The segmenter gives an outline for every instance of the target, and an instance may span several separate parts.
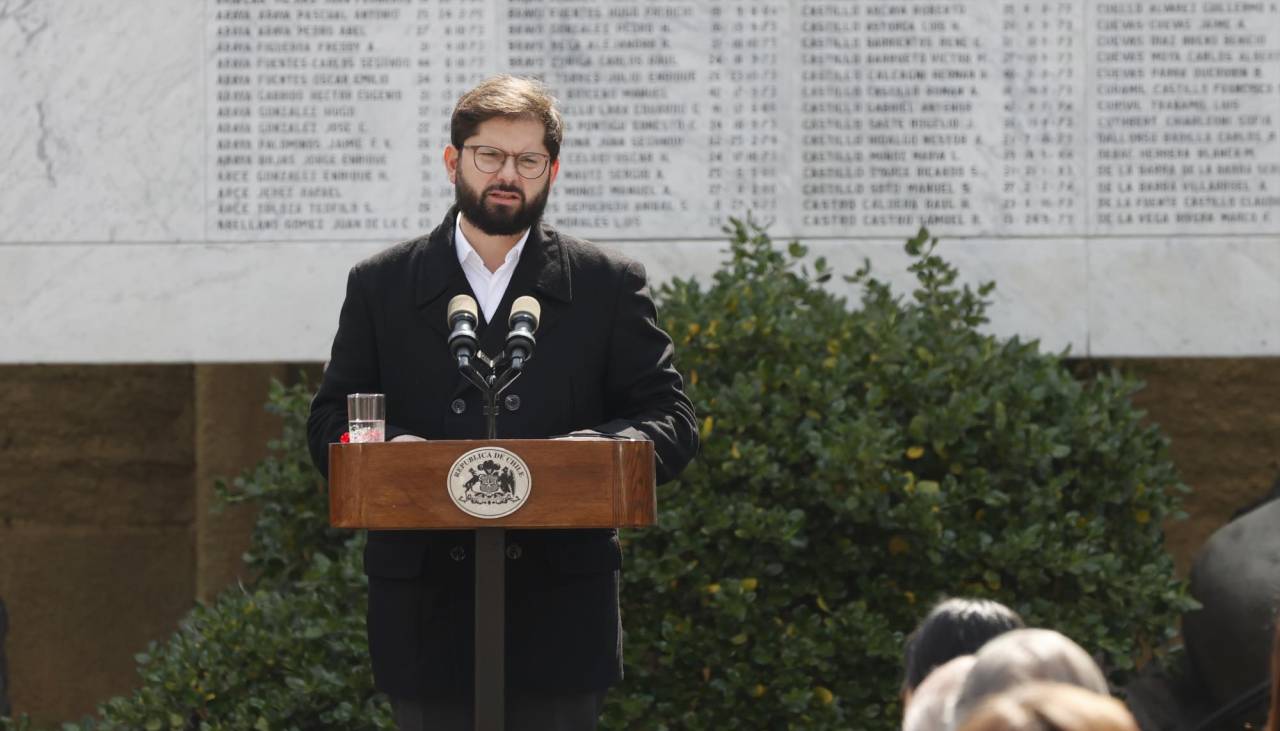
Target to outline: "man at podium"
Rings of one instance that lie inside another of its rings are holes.
[[[641,264],[543,224],[541,217],[558,172],[563,124],[554,100],[538,81],[498,75],[464,94],[455,107],[443,163],[455,190],[455,205],[431,234],[391,247],[351,268],[330,360],[310,412],[309,443],[315,465],[328,476],[327,449],[347,430],[346,395],[353,393],[385,393],[387,439],[479,439],[487,434],[480,390],[461,376],[449,346],[449,302],[459,293],[474,296],[480,308],[475,335],[480,351],[495,358],[504,351],[513,300],[530,295],[541,304],[536,356],[528,361],[521,376],[499,400],[498,438],[545,438],[583,430],[653,441],[658,483],[674,478],[696,453],[698,438],[694,413],[673,363],[673,341],[658,325]],[[595,729],[606,690],[622,677],[622,651],[618,597],[621,550],[614,530],[509,531],[506,536],[506,716],[511,729]],[[400,729],[470,729],[473,697],[474,534],[469,531],[370,531],[364,562],[369,579],[368,633],[376,686],[390,696]]]

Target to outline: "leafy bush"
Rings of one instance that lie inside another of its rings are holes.
[[[330,528],[326,482],[312,464],[307,444],[307,423],[312,393],[304,378],[303,382],[289,388],[273,381],[268,398],[267,411],[282,418],[282,436],[268,444],[272,455],[229,485],[221,481],[217,484],[219,499],[226,504],[255,503],[259,508],[250,548],[244,558],[247,567],[253,572],[256,586],[286,587],[299,580],[310,569],[313,557],[324,556],[333,559],[348,552],[352,531]]]
[[[232,729],[267,731],[278,729],[335,729],[369,730],[394,728],[386,701],[375,696],[367,660],[363,603],[365,582],[357,551],[345,551],[339,562],[317,553],[304,577],[285,591],[262,590],[225,592],[214,604],[193,610],[174,637],[138,656],[142,688],[131,696],[112,699],[99,708],[99,722],[87,722],[83,728],[107,730]]]
[[[681,369],[702,421],[703,451],[678,482],[659,488],[660,526],[628,534],[623,602],[627,635],[627,679],[609,695],[604,724],[609,729],[894,729],[903,637],[935,599],[957,593],[995,598],[1016,607],[1030,623],[1061,629],[1098,654],[1116,679],[1166,643],[1188,599],[1162,547],[1161,523],[1177,514],[1178,480],[1161,437],[1129,403],[1137,384],[1111,373],[1082,384],[1035,344],[981,335],[988,288],[963,288],[924,233],[907,243],[919,285],[909,300],[896,297],[865,269],[852,277],[864,292],[859,310],[821,288],[832,274],[820,259],[808,271],[800,244],[780,252],[754,224],[734,221],[729,261],[708,287],[678,280],[658,290],[665,326],[678,343]],[[224,492],[228,501],[258,501],[261,511],[248,561],[258,576],[249,588],[233,588],[209,606],[196,607],[171,639],[139,656],[140,691],[108,702],[74,729],[392,729],[387,703],[373,691],[363,625],[366,583],[358,562],[364,537],[328,529],[324,485],[310,465],[305,440],[308,389],[274,386],[269,407],[286,418],[271,457]]]
[[[900,723],[897,697],[904,637],[933,602],[947,595],[987,596],[1012,605],[1032,624],[1057,628],[1097,653],[1115,680],[1167,643],[1188,600],[1162,544],[1161,522],[1177,514],[1177,493],[1184,491],[1157,430],[1144,424],[1128,398],[1139,385],[1112,373],[1081,385],[1056,356],[1039,353],[1037,343],[980,334],[991,286],[964,288],[923,231],[906,245],[919,286],[909,299],[898,298],[866,268],[849,279],[862,285],[861,307],[853,311],[821,286],[832,274],[821,259],[807,270],[801,244],[780,252],[753,223],[733,222],[731,258],[705,289],[694,280],[675,281],[659,290],[665,328],[676,338],[681,368],[702,423],[703,451],[678,482],[659,489],[660,527],[629,534],[624,595],[629,675],[608,704],[609,728],[750,729],[893,729]]]

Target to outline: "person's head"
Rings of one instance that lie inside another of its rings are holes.
[[[1028,682],[1047,681],[1070,684],[1105,695],[1109,692],[1106,680],[1100,668],[1080,646],[1061,633],[1045,629],[1019,629],[1004,634],[988,642],[977,654],[974,666],[967,675],[965,683],[956,700],[953,729],[962,727],[967,717],[987,698]]]
[[[1011,609],[997,602],[984,599],[951,598],[937,604],[911,634],[906,641],[904,667],[903,697],[908,698],[933,669],[958,656],[974,653],[993,637],[1024,626],[1022,618]]]
[[[987,699],[972,713],[959,731],[1140,731],[1137,723],[1123,704],[1112,697],[1072,685],[1059,683],[1032,682]]]
[[[963,655],[946,662],[932,671],[917,687],[904,707],[903,731],[934,731],[947,728],[950,723],[955,701],[967,674],[977,659],[971,655]]]
[[[503,75],[489,78],[462,96],[455,107],[451,120],[451,145],[445,149],[444,160],[450,181],[454,184],[457,205],[467,220],[485,233],[494,236],[515,235],[537,223],[544,211],[550,190],[559,168],[558,158],[563,137],[563,123],[555,101],[544,85],[536,80]]]

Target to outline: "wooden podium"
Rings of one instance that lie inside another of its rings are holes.
[[[476,530],[475,728],[479,731],[503,729],[505,705],[505,529],[637,528],[654,524],[656,513],[654,445],[649,441],[586,437],[559,439],[434,441],[329,445],[330,522],[333,527],[384,530]],[[523,498],[508,501],[506,493],[519,494],[523,475],[529,479]],[[497,517],[478,517],[475,512],[495,509],[509,512]],[[472,506],[467,497],[494,502]]]

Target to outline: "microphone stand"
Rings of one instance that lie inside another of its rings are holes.
[[[505,528],[477,528],[475,532],[476,565],[475,570],[474,648],[475,654],[474,679],[474,730],[479,731],[504,731],[505,718]],[[459,371],[467,380],[478,388],[483,396],[488,440],[495,440],[499,397],[523,372],[523,361],[516,365],[501,357],[496,364],[479,351],[476,356],[490,368],[490,375],[486,378],[468,360],[459,363]],[[498,367],[504,367],[501,373],[497,373]]]
[[[486,417],[487,439],[496,439],[496,420],[499,412],[497,404],[498,397],[517,380],[523,371],[523,367],[516,367],[504,358],[495,363],[482,353],[478,353],[477,357],[490,367],[491,373],[488,377],[483,376],[469,361],[459,365],[459,371],[468,381],[479,389],[484,399],[484,413]],[[499,366],[506,366],[501,375],[495,372]]]

